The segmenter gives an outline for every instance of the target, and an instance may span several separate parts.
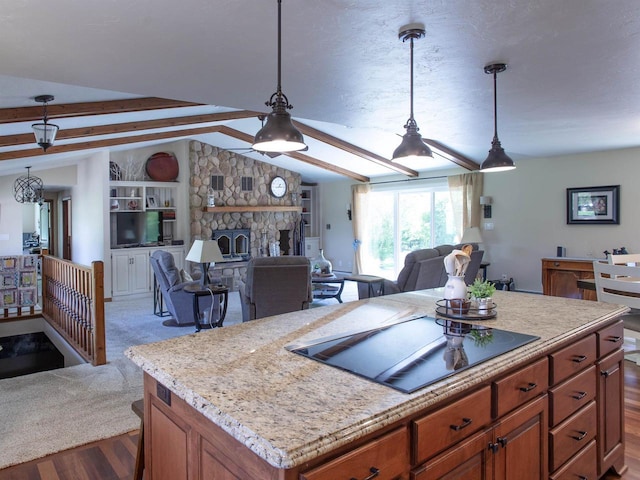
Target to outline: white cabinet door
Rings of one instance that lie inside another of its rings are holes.
[[[149,253],[148,249],[143,251],[137,251],[131,254],[132,261],[130,268],[130,294],[147,293],[150,291],[149,275],[150,266],[149,259]]]
[[[130,286],[130,257],[128,252],[119,251],[117,252],[112,252],[112,297],[129,294]]]

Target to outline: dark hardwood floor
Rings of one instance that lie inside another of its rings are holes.
[[[136,431],[65,451],[22,464],[0,470],[0,480],[128,480],[132,478],[135,461],[138,435]],[[625,480],[640,480],[640,367],[628,360],[625,364],[625,396],[626,460],[628,471],[621,477]],[[610,480],[621,478],[611,473],[603,478]]]

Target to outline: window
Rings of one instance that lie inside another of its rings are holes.
[[[367,232],[363,236],[362,255],[367,274],[372,274],[395,280],[403,265],[405,256],[413,250],[432,247],[443,244],[454,244],[459,240],[453,219],[453,210],[447,185],[424,185],[399,189],[396,185],[381,185],[379,189],[374,187],[367,197]]]

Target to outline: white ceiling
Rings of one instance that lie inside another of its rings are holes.
[[[636,0],[428,0],[333,0],[317,1],[283,0],[283,90],[293,105],[292,115],[301,121],[389,159],[409,114],[409,47],[397,39],[400,28],[416,21],[425,25],[426,37],[415,42],[415,117],[423,137],[434,139],[480,163],[485,158],[493,136],[492,77],[483,73],[485,63],[506,62],[510,67],[498,77],[499,135],[505,149],[517,162],[527,158],[638,146],[640,135],[640,2]],[[195,107],[199,113],[237,109],[268,111],[264,104],[276,88],[276,38],[277,4],[275,0],[160,0],[60,1],[24,0],[5,3],[0,16],[0,108],[32,106],[35,94],[55,94],[55,104],[152,96],[201,103],[218,107]],[[373,177],[393,172],[309,139],[309,155]],[[272,162],[300,172],[311,181],[341,178],[282,156]],[[200,138],[221,147],[245,147],[245,143],[217,134]],[[252,135],[261,127],[256,118],[227,123]],[[422,172],[452,165],[439,158],[411,167]],[[0,135],[29,131],[29,125],[0,125]],[[63,129],[88,124],[88,117],[56,121]],[[115,121],[177,115],[175,111],[132,115]],[[1,161],[0,171],[33,161]],[[46,155],[36,160],[48,162],[58,156]]]

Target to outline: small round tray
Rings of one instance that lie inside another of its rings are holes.
[[[436,313],[441,316],[448,318],[463,320],[485,320],[493,318],[497,315],[496,309],[497,305],[493,301],[490,307],[481,313],[477,307],[470,307],[467,313],[458,313],[452,308],[447,306],[447,299],[441,299],[436,301]]]

